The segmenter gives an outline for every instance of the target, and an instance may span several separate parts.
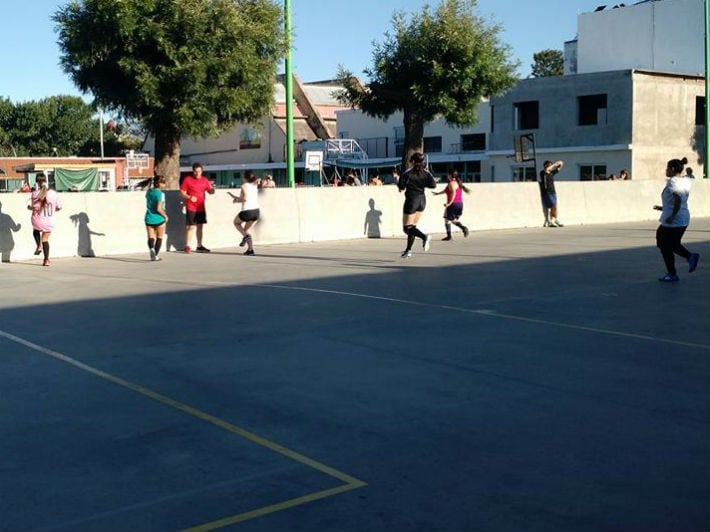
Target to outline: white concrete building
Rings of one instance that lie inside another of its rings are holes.
[[[704,72],[704,0],[644,0],[631,4],[600,5],[597,11],[578,15],[578,38],[565,44],[569,62],[566,66],[566,73],[587,73],[614,70],[639,69],[669,72],[702,76]]]

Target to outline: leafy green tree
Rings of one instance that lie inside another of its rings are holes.
[[[404,167],[414,151],[423,151],[423,131],[426,123],[441,115],[450,125],[464,126],[478,122],[477,107],[483,98],[499,94],[515,83],[518,64],[511,60],[511,49],[499,40],[500,26],[486,21],[475,13],[476,0],[443,0],[433,12],[428,5],[408,19],[403,12],[396,12],[392,19],[393,31],[385,34],[384,43],[374,43],[372,56],[373,66],[363,72],[372,80],[365,88],[352,73],[340,66],[338,76],[345,89],[339,95],[340,100],[363,110],[367,115],[384,119],[402,110],[405,134],[403,160]]]
[[[98,134],[93,116],[95,112],[92,106],[75,96],[53,96],[37,101],[22,102],[14,106],[7,121],[7,130],[10,142],[18,155],[41,156],[62,155],[66,156],[81,155],[81,148],[92,135]]]
[[[11,134],[13,111],[14,113],[14,105],[8,98],[0,98],[0,157],[12,156],[16,153],[16,149],[13,144]]]
[[[123,116],[138,118],[155,138],[156,170],[166,176],[171,186],[176,186],[179,174],[180,139],[184,136],[208,137],[232,127],[235,122],[251,122],[267,114],[273,105],[273,88],[278,61],[284,56],[285,46],[281,6],[270,0],[75,0],[55,13],[54,19],[58,24],[62,66],[81,91],[93,93],[98,106],[117,109]]]
[[[536,53],[532,56],[534,62],[531,66],[531,76],[535,77],[561,76],[564,72],[564,57],[562,51],[550,49],[546,49]]]

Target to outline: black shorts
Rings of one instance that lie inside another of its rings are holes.
[[[165,225],[165,221],[161,222],[163,223],[155,224],[146,224],[146,226],[151,228],[156,229]]]
[[[453,203],[445,209],[444,219],[451,221],[456,220],[461,217],[463,210],[463,203]]]
[[[252,209],[246,210],[239,212],[238,217],[241,221],[246,222],[254,221],[258,221],[260,212],[258,208],[256,209]]]
[[[406,197],[403,208],[403,213],[406,215],[410,215],[415,213],[424,211],[426,206],[426,198],[424,194],[411,197]]]
[[[187,210],[186,213],[186,225],[190,226],[193,225],[198,225],[207,223],[206,212],[204,211],[191,211]]]

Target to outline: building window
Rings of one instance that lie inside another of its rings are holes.
[[[423,142],[424,153],[442,153],[442,139],[441,135],[436,137],[424,137]]]
[[[705,97],[701,96],[696,96],[695,117],[695,125],[700,126],[705,125]]]
[[[404,153],[404,143],[405,131],[403,125],[398,127],[394,127],[394,139],[395,157],[402,157]]]
[[[465,134],[460,136],[461,144],[461,151],[465,152],[474,151],[485,151],[486,147],[486,134]]]
[[[512,167],[513,173],[513,181],[536,181],[535,168],[533,167]]]
[[[606,165],[580,165],[580,181],[607,180],[607,169]]]
[[[582,126],[603,124],[607,123],[607,94],[596,94],[578,97],[578,125]]]
[[[490,130],[492,134],[495,130],[494,123],[495,125],[495,106],[491,104],[490,109]]]
[[[528,101],[526,102],[519,102],[514,104],[514,125],[515,129],[520,130],[537,129],[539,126],[539,101]]]

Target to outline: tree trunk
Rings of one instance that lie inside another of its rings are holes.
[[[180,144],[181,134],[174,128],[164,127],[155,132],[155,173],[166,178],[168,189],[175,189],[179,188],[180,167],[179,163],[180,155]]]
[[[409,161],[412,154],[416,152],[423,153],[423,142],[424,124],[420,114],[416,110],[410,109],[404,109],[403,113],[404,115],[403,123],[404,127],[404,144],[402,164],[402,170],[407,169],[410,165]]]

